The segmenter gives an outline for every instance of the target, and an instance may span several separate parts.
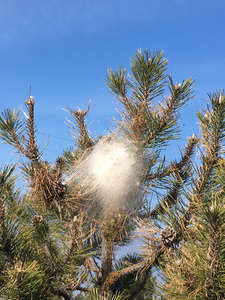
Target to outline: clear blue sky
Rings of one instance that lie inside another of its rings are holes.
[[[225,68],[225,0],[116,0],[112,1],[102,0],[9,0],[5,1],[0,0],[0,112],[5,108],[25,108],[24,102],[29,97],[29,88],[31,84],[35,103],[35,119],[39,130],[42,134],[37,134],[42,146],[46,140],[45,134],[51,133],[52,137],[44,155],[45,159],[54,160],[64,147],[72,144],[64,118],[70,115],[61,109],[67,105],[74,109],[87,107],[90,98],[92,100],[89,121],[93,121],[90,126],[91,133],[102,133],[110,124],[106,120],[115,114],[114,107],[118,107],[112,95],[108,93],[107,87],[103,81],[108,66],[114,69],[120,64],[129,70],[129,60],[137,49],[164,50],[164,56],[169,60],[168,73],[173,77],[175,82],[179,83],[186,77],[196,78],[196,96],[190,103],[182,115],[182,122],[188,124],[184,127],[186,134],[198,133],[195,114],[197,108],[204,104],[200,97],[207,99],[207,92],[212,92],[218,88],[225,88],[224,72]],[[12,149],[0,143],[1,164],[15,162],[15,156],[9,156]],[[185,144],[186,137],[182,139]]]

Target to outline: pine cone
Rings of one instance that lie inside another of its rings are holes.
[[[177,235],[173,228],[168,226],[167,226],[162,230],[161,235],[161,239],[162,243],[168,247],[172,246],[172,245],[176,240]]]
[[[66,185],[65,185],[59,181],[57,181],[56,183],[55,181],[55,186],[54,188],[57,194],[60,198],[63,198],[67,190],[67,189]]]
[[[36,228],[38,223],[39,226],[43,226],[45,223],[45,222],[44,218],[40,215],[35,215],[31,220],[31,222],[32,226]]]

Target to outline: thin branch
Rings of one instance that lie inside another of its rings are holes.
[[[159,203],[156,207],[149,212],[140,215],[141,218],[155,217],[161,212],[165,209],[163,207],[165,204],[170,206],[176,203],[179,195],[179,191],[182,187],[184,182],[190,177],[188,170],[184,170],[187,169],[187,165],[190,160],[190,159],[194,152],[197,142],[198,144],[198,139],[193,135],[190,139],[189,137],[187,144],[179,162],[173,162],[171,166],[166,168],[162,173],[158,174],[155,175],[160,177],[157,179],[161,179],[166,176],[173,174],[176,178],[171,189],[170,189],[168,193]],[[154,176],[148,174],[146,177],[148,180]]]
[[[161,179],[171,174],[172,173],[179,173],[186,165],[190,160],[190,159],[194,152],[196,146],[198,142],[198,139],[193,135],[192,137],[188,139],[187,145],[185,146],[185,150],[183,153],[179,162],[175,162],[171,164],[171,166],[164,169],[163,172],[154,174],[147,174],[145,178],[145,180],[153,181],[154,180]]]
[[[58,296],[62,297],[66,300],[72,300],[72,299],[68,293],[64,290],[62,289],[57,288],[53,290],[52,289],[53,294],[54,294]]]
[[[139,270],[143,269],[146,271],[150,269],[160,256],[164,253],[167,248],[164,244],[161,244],[158,249],[153,252],[151,257],[149,258],[144,259],[143,261],[132,266],[128,267],[116,272],[112,273],[110,273],[108,277],[104,283],[102,290],[109,290],[109,289],[116,281],[125,276],[132,273],[139,271]]]
[[[91,137],[87,128],[87,124],[85,122],[87,116],[89,112],[90,108],[91,101],[89,101],[88,109],[84,110],[79,109],[74,111],[69,107],[66,107],[66,111],[70,113],[74,119],[75,121],[75,123],[68,121],[73,125],[69,125],[72,129],[76,129],[77,130],[79,134],[77,137],[77,141],[83,150],[90,148],[92,145],[93,147],[93,141]]]
[[[76,290],[82,291],[80,292],[85,292],[90,293],[91,291],[91,289],[79,286],[78,287],[77,285]]]
[[[201,201],[204,191],[208,188],[208,184],[211,177],[213,173],[214,169],[218,162],[219,156],[221,149],[220,145],[224,138],[224,109],[224,105],[220,103],[219,99],[219,95],[215,96],[215,95],[210,95],[211,107],[207,106],[207,110],[203,110],[202,113],[198,112],[198,117],[200,121],[200,126],[202,130],[202,146],[206,149],[205,154],[201,155],[202,165],[196,170],[198,177],[194,181],[193,192],[191,200],[190,198],[190,203],[185,212],[183,218],[182,224],[185,228],[190,220],[192,215],[195,208],[195,202]],[[207,117],[210,116],[210,118]]]
[[[178,101],[178,95],[174,95],[170,100],[167,105],[162,112],[161,115],[158,116],[159,120],[158,125],[149,135],[148,133],[148,137],[142,141],[142,146],[144,147],[148,145],[153,139],[157,139],[158,134],[162,134],[175,119],[176,118],[175,113],[174,114]]]

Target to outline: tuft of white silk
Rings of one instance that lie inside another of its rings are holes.
[[[96,144],[88,156],[79,164],[75,168],[71,170],[70,174],[67,178],[66,182],[75,182],[79,184],[83,193],[89,197],[102,208],[104,214],[109,213],[122,212],[130,213],[136,209],[140,203],[143,193],[141,187],[141,181],[143,177],[144,169],[144,164],[143,153],[134,146],[130,140],[112,137],[105,137]]]

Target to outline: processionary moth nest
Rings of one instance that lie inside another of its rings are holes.
[[[87,157],[72,169],[66,180],[68,182],[75,182],[80,185],[81,193],[93,200],[93,203],[97,204],[98,209],[102,209],[104,214],[111,212],[123,212],[130,213],[137,209],[143,196],[143,192],[141,188],[141,181],[143,177],[144,169],[144,156],[141,150],[138,150],[130,140],[123,138],[118,138],[112,135],[105,137],[98,142]]]

